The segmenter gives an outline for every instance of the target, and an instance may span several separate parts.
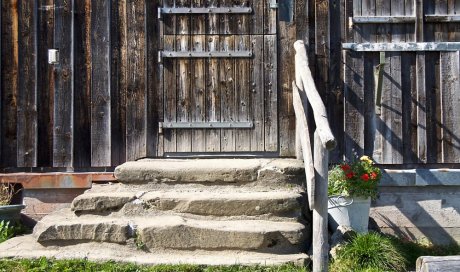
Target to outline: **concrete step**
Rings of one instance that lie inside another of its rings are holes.
[[[254,189],[224,190],[218,187],[210,187],[182,186],[181,188],[153,190],[148,189],[130,188],[120,189],[123,185],[113,185],[112,191],[106,188],[98,189],[96,185],[91,191],[77,197],[72,203],[72,210],[77,213],[84,213],[101,214],[110,211],[121,211],[124,215],[137,216],[153,214],[159,212],[170,211],[176,213],[183,213],[207,216],[254,216],[272,216],[298,218],[301,214],[303,196],[299,190],[285,190]]]
[[[127,183],[148,183],[148,182],[173,184],[182,183],[223,184],[238,184],[257,183],[282,185],[291,184],[300,184],[304,179],[304,170],[302,161],[291,159],[179,159],[146,159],[137,161],[124,163],[115,169],[115,176],[120,182]]]
[[[304,265],[310,262],[309,256],[303,253],[289,254],[276,254],[229,250],[223,251],[211,251],[195,250],[191,251],[175,250],[155,250],[151,252],[147,252],[139,249],[134,243],[128,243],[123,245],[111,243],[99,243],[93,242],[70,245],[58,247],[46,247],[36,241],[32,235],[26,235],[28,236],[16,237],[0,244],[0,258],[5,258],[36,259],[41,257],[54,258],[59,260],[66,259],[86,259],[90,261],[99,262],[107,261],[124,262],[149,265],[168,264],[184,264],[209,265],[279,265],[287,263],[293,263],[297,265]]]
[[[155,216],[147,218],[143,217],[134,218],[88,215],[78,216],[65,209],[43,218],[34,229],[34,235],[38,242],[46,244],[55,244],[97,241],[122,244],[134,237],[137,243],[149,250],[160,249],[170,249],[193,250],[197,249],[216,250],[246,250],[270,253],[295,253],[302,252],[309,243],[306,240],[308,235],[305,225],[297,222],[278,222],[263,220],[227,220],[223,221],[190,219],[179,216]]]

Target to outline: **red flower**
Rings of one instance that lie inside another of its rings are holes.
[[[362,175],[361,177],[362,181],[363,179],[366,183],[369,179],[369,175],[366,173]]]
[[[340,166],[344,172],[348,172],[351,168],[348,164],[344,164]]]
[[[350,172],[346,174],[346,176],[349,180],[350,179],[354,177],[354,173],[352,172]]]
[[[370,174],[372,180],[375,180],[377,177],[377,173],[373,172]]]

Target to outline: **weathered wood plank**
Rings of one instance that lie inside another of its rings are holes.
[[[426,101],[426,109],[427,119],[426,123],[427,133],[427,145],[426,149],[427,153],[427,163],[436,163],[442,155],[441,128],[440,126],[441,122],[440,79],[440,67],[439,62],[440,56],[439,52],[427,52],[425,56],[425,79]]]
[[[16,132],[17,124],[17,109],[18,79],[18,6],[18,0],[12,1],[2,1],[2,16],[1,59],[2,63],[1,68],[2,73],[1,76],[2,80],[1,93],[1,119],[1,145],[2,166],[16,166],[17,162],[17,136]]]
[[[294,50],[292,50],[292,42],[296,37],[296,28],[291,23],[283,22],[279,22],[279,48],[278,62],[280,66],[279,70],[284,72],[279,73],[279,150],[280,156],[291,156],[295,155],[296,146],[294,129],[295,130],[295,122],[294,112],[292,104],[292,83],[295,79]]]
[[[458,94],[460,90],[459,63],[459,51],[454,52],[440,52],[440,78],[441,98],[442,138],[442,162],[449,163],[458,163],[460,160],[459,130],[460,120],[458,109],[459,110],[460,103]],[[443,28],[448,32],[447,37],[448,41],[455,41],[457,26],[453,24],[449,24],[448,26]],[[447,0],[446,14],[454,14],[456,10],[454,0]]]
[[[18,12],[19,31],[18,40],[18,51],[19,71],[19,82],[17,100],[17,141],[18,145],[17,154],[17,167],[33,167],[37,165],[37,142],[38,138],[37,129],[37,68],[36,64],[37,28],[36,22],[37,18],[36,7],[37,2],[33,1],[20,1]]]
[[[403,15],[399,16],[395,16],[391,15],[393,16],[353,16],[352,20],[354,24],[386,24],[384,23],[392,24],[411,23],[415,23],[417,17],[413,16],[407,16]],[[363,6],[363,12],[366,10]],[[364,0],[363,3],[364,5]]]
[[[416,79],[417,81],[416,60],[417,56],[413,53],[403,53],[401,56],[401,79],[402,101],[402,139],[403,151],[402,155],[404,163],[417,163],[417,92]]]
[[[264,32],[264,16],[263,18],[265,4],[266,0],[251,0],[251,4],[254,11],[252,15],[250,17],[250,34],[256,35],[263,34]]]
[[[191,122],[205,122],[205,92],[206,88],[205,69],[205,60],[201,58],[191,60],[191,117]],[[206,48],[205,23],[205,15],[191,15],[191,35],[192,33],[191,42],[191,51],[196,52],[204,52]],[[204,129],[194,129],[192,132],[192,152],[204,152],[206,149],[206,136]],[[204,1],[200,0],[192,0],[192,7],[204,7]]]
[[[147,156],[151,157],[162,156],[163,154],[162,145],[162,138],[159,134],[159,123],[162,119],[164,106],[163,105],[163,87],[160,83],[160,79],[162,79],[161,70],[159,70],[158,59],[158,51],[161,43],[159,37],[161,37],[159,31],[158,9],[160,0],[151,0],[145,2],[146,24],[145,23],[146,38],[146,80],[147,102]]]
[[[91,91],[91,166],[111,166],[111,132],[110,81],[110,6],[109,0],[93,0],[91,4],[91,42],[92,72]]]
[[[55,23],[54,38],[55,48],[59,48],[59,56],[60,54],[59,64],[54,66],[55,80],[54,103],[53,162],[53,167],[69,167],[73,166],[74,156],[74,146],[73,115],[72,117],[74,102],[73,83],[74,74],[72,62],[72,43],[73,5],[73,1],[61,0],[56,0],[54,5],[62,8],[55,9]]]
[[[191,103],[190,99],[191,95],[191,88],[190,66],[191,62],[190,59],[185,58],[177,60],[177,106],[176,104],[177,112],[177,122],[187,122],[191,121]],[[186,52],[191,50],[190,38],[190,16],[186,15],[177,16],[176,28],[176,51]],[[177,152],[190,152],[192,147],[191,134],[191,130],[176,130],[177,138]],[[188,0],[176,0],[176,7],[189,7],[191,2]]]
[[[52,68],[48,63],[48,49],[53,47],[53,42],[54,38],[53,34],[54,28],[54,10],[40,9],[38,10],[37,35],[37,70],[38,74],[37,79],[37,93],[38,127],[37,129],[39,145],[37,147],[37,166],[45,166],[50,167],[52,163],[52,141],[53,128],[52,130],[54,86],[53,85],[54,81],[53,77]],[[38,0],[38,6],[51,6],[54,4],[54,0]]]
[[[345,104],[344,106],[347,117],[344,122],[345,127],[344,144],[344,153],[346,160],[354,160],[358,156],[363,155],[364,143],[364,89],[363,66],[361,65],[363,62],[363,53],[348,51],[345,54],[344,75],[345,83],[344,90]],[[375,157],[375,149],[374,151],[374,159]]]
[[[276,34],[277,32],[277,14],[278,8],[271,8],[269,3],[273,1],[271,0],[265,0],[260,2],[264,2],[264,11],[263,15],[261,14],[263,13],[258,14],[258,16],[264,16],[264,34]]]
[[[326,106],[327,108],[331,129],[337,140],[337,147],[330,154],[330,161],[333,163],[337,163],[343,159],[343,134],[344,120],[343,116],[344,112],[343,103],[343,65],[341,44],[344,34],[341,28],[343,26],[340,19],[343,8],[340,4],[341,0],[329,6],[330,14],[330,18],[334,18],[329,21],[330,40],[329,65],[329,81],[327,102]],[[370,1],[374,3],[374,13],[375,11],[375,1]],[[368,8],[372,11],[372,6]]]
[[[458,51],[454,53],[441,53],[440,66],[441,89],[442,125],[443,130],[442,133],[442,148],[443,154],[442,162],[447,163],[460,163],[460,141],[459,137],[460,133],[460,80],[459,76],[460,74],[459,65],[460,55]]]
[[[453,23],[460,22],[460,15],[434,15],[428,14],[426,15],[425,16],[425,21],[429,23],[442,23],[440,22],[449,23]]]
[[[237,23],[234,19],[234,14],[219,14],[218,17],[220,21],[219,26],[219,33],[222,35],[227,35],[234,34],[236,33],[236,29]],[[233,0],[220,0],[220,6],[223,7],[232,7],[233,5]]]
[[[276,35],[264,35],[264,63],[265,67],[264,72],[264,111],[265,149],[265,151],[278,151],[278,90],[277,77],[278,73],[277,60],[277,44]]]
[[[401,73],[401,52],[392,52],[387,54],[385,71],[391,80],[384,80],[382,99],[382,108],[381,115],[382,123],[381,132],[383,137],[382,146],[382,163],[394,164],[403,163],[402,154],[402,106]],[[404,42],[405,40],[404,28],[400,25],[392,25],[391,28],[392,33],[391,38],[391,42]],[[404,2],[397,0],[391,0],[391,15],[399,16],[404,14]]]
[[[419,42],[415,43],[409,42],[396,42],[392,43],[388,42],[382,42],[378,43],[343,43],[342,46],[343,49],[349,49],[354,51],[369,52],[390,52],[413,51],[456,51],[460,50],[460,42]]]
[[[111,0],[111,18],[110,31],[111,65],[110,69],[111,75],[110,81],[111,95],[111,142],[111,165],[119,165],[126,161],[126,69],[122,69],[127,65],[126,50],[127,41],[126,38],[126,2],[123,0]]]
[[[220,100],[219,77],[219,60],[214,58],[207,58],[205,64],[206,81],[205,102],[205,122],[215,122],[220,121]],[[211,52],[217,52],[219,49],[219,38],[217,34],[219,33],[219,20],[218,16],[214,14],[210,14],[205,22],[206,24],[206,51]],[[220,137],[221,133],[220,129],[209,129],[205,131],[206,145],[206,152],[219,152],[221,148],[220,145]],[[218,0],[210,0],[206,5],[210,7],[218,7]]]
[[[416,52],[416,76],[415,80],[416,82],[416,97],[417,105],[416,109],[417,125],[417,132],[416,130],[417,138],[416,145],[417,153],[416,151],[417,159],[417,163],[426,163],[427,159],[426,142],[427,144],[427,130],[426,123],[427,119],[426,104],[425,73],[425,52]],[[417,18],[415,29],[415,38],[417,42],[424,42],[424,22],[423,17],[424,13],[423,0],[416,0],[416,5],[415,10]]]
[[[235,92],[236,96],[235,107],[237,117],[235,121],[242,122],[252,121],[251,116],[252,108],[250,108],[250,59],[240,59],[235,61]],[[235,139],[236,147],[236,151],[250,151],[250,145],[251,129],[240,129],[236,131]],[[235,50],[250,50],[250,36],[248,35],[240,34],[235,37]],[[238,33],[245,33],[244,28],[239,28]]]
[[[376,87],[378,80],[378,75],[375,74],[379,66],[380,57],[378,53],[369,53],[371,54],[366,54],[366,58],[364,62],[363,75],[365,79],[363,83],[365,92],[363,103],[364,108],[363,112],[364,118],[364,154],[369,156],[373,156],[375,146],[376,135],[378,135],[377,128],[378,123],[380,119],[379,115],[376,115]]]
[[[264,138],[264,109],[262,105],[264,105],[264,91],[263,72],[264,68],[263,57],[263,35],[252,35],[252,51],[254,55],[252,61],[250,71],[251,69],[251,80],[250,78],[251,86],[251,108],[253,108],[253,115],[254,129],[251,136],[251,151],[264,151],[264,145],[265,147]]]
[[[92,73],[91,35],[91,19],[92,9],[91,0],[75,1],[74,30],[74,73],[78,76],[78,80],[74,80],[74,114],[73,118],[74,122],[74,142],[76,147],[74,150],[74,167],[86,167],[91,166],[91,105]]]
[[[235,81],[235,103],[236,117],[235,121],[244,122],[252,121],[251,116],[250,99],[250,59],[235,59],[235,73],[234,77]],[[234,19],[236,23],[236,32],[234,49],[237,51],[250,51],[250,36],[248,35],[250,31],[249,24],[250,20],[249,16],[245,14],[235,15]],[[235,132],[235,151],[245,152],[246,151],[250,151],[250,141],[249,141],[252,129],[237,129]],[[240,7],[245,7],[248,1],[237,1],[236,4]]]
[[[235,121],[237,117],[237,113],[235,91],[235,78],[234,80],[235,71],[234,60],[230,58],[226,58],[221,60],[220,59],[219,76],[219,84],[221,92],[221,118],[222,122],[226,122]],[[225,152],[231,152],[235,151],[236,143],[235,139],[236,135],[236,129],[222,129],[221,134],[221,149]],[[234,50],[235,43],[235,39],[233,35],[220,35],[220,51],[225,51]]]
[[[164,122],[176,122],[177,120],[176,106],[177,92],[177,84],[176,80],[177,70],[177,61],[173,59],[163,59],[163,79],[164,93],[165,105]],[[164,135],[163,140],[164,148],[164,152],[176,152],[176,130],[164,129],[163,132]],[[163,39],[164,41],[164,49],[171,50],[176,49],[175,39],[175,35],[165,35]]]
[[[144,3],[140,1],[128,0],[126,9],[127,23],[127,88],[126,111],[126,122],[127,144],[126,148],[127,160],[134,160],[146,156],[146,111],[145,104],[146,100],[145,77],[145,52],[145,18]]]

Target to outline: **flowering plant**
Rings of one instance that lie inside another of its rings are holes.
[[[375,199],[377,195],[377,187],[382,175],[380,169],[374,165],[374,162],[367,156],[362,156],[360,160],[350,163],[343,163],[334,167],[330,170],[328,179],[329,183],[328,190],[328,195],[341,195],[353,197],[363,197],[365,198],[370,197]]]

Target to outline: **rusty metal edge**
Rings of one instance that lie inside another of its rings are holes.
[[[20,173],[0,173],[0,183],[20,183],[24,189],[78,189],[91,188],[93,182],[112,182],[117,181],[112,172],[93,172],[71,173],[63,173],[59,172],[51,173],[28,173],[22,172]]]

